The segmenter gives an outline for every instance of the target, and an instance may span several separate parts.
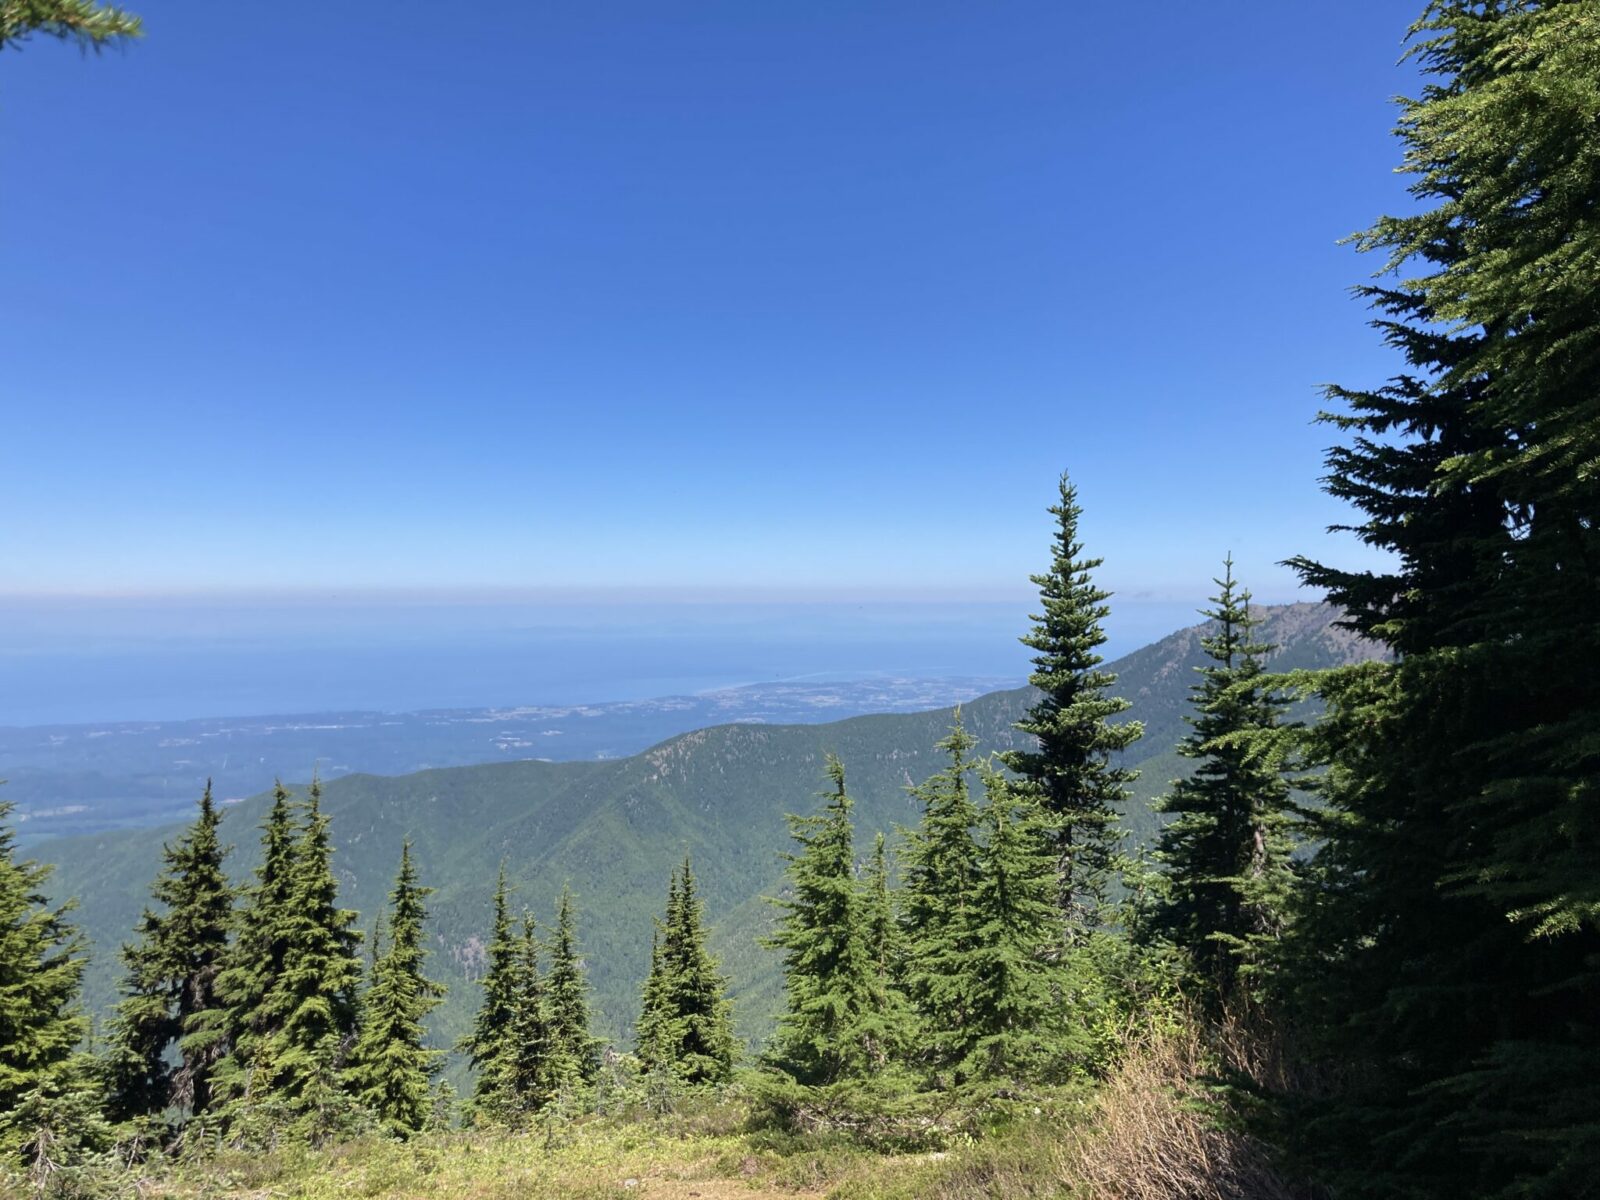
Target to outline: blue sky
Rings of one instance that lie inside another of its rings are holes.
[[[0,371],[6,454],[0,477],[0,591],[125,593],[281,589],[680,589],[693,594],[1013,596],[1042,561],[1055,476],[1073,471],[1106,581],[1127,596],[1199,598],[1226,549],[1265,597],[1294,590],[1278,559],[1306,551],[1360,559],[1321,531],[1346,515],[1315,486],[1329,430],[1312,426],[1320,381],[1372,382],[1393,367],[1346,290],[1371,268],[1336,239],[1404,203],[1388,98],[1410,83],[1397,61],[1409,9],[1389,3],[1293,4],[832,3],[334,4],[308,9],[144,0],[144,42],[97,58],[43,41],[0,59]]]

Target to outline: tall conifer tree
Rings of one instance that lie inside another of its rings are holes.
[[[515,943],[513,1003],[501,1056],[492,1064],[499,1077],[492,1111],[501,1119],[517,1122],[545,1108],[564,1090],[571,1090],[578,1078],[574,1058],[569,1049],[560,1044],[552,1019],[551,996],[539,968],[540,945],[533,917],[525,912]]]
[[[674,1008],[686,1025],[678,1059],[684,1079],[692,1083],[721,1083],[731,1078],[735,1051],[731,1003],[727,995],[727,980],[720,972],[718,963],[708,950],[703,908],[687,855],[681,869],[676,937],[666,949],[669,957],[676,960]]]
[[[670,881],[664,920],[658,923],[653,941],[651,970],[645,985],[638,1034],[639,1054],[646,1069],[665,1068],[688,1083],[718,1083],[731,1078],[734,1050],[730,1003],[726,996],[726,984],[706,946],[702,906],[688,857]]]
[[[225,1008],[224,1026],[231,1052],[216,1069],[216,1090],[232,1104],[259,1099],[268,1089],[270,1072],[262,1071],[267,1040],[278,1026],[267,1006],[268,995],[281,976],[288,948],[291,877],[297,833],[294,805],[287,789],[279,781],[274,788],[273,801],[262,827],[261,858],[253,881],[235,915],[237,933],[217,980],[218,995]]]
[[[556,925],[549,949],[551,965],[546,987],[547,1015],[551,1045],[552,1070],[564,1085],[592,1082],[599,1065],[599,1044],[590,1031],[589,985],[577,943],[574,903],[570,888],[564,886],[558,905]]]
[[[493,899],[493,912],[489,942],[486,948],[486,969],[482,984],[482,998],[472,1031],[459,1045],[477,1073],[473,1092],[473,1108],[486,1111],[494,1110],[505,1082],[503,1067],[508,1058],[513,1017],[517,1010],[521,983],[519,945],[510,920],[505,864],[501,863]]]
[[[977,877],[979,847],[974,835],[979,813],[970,795],[970,780],[978,765],[971,753],[977,741],[965,728],[958,708],[950,734],[937,745],[949,758],[949,766],[910,791],[924,808],[920,825],[907,835],[902,906],[905,947],[905,985],[922,1023],[917,1058],[930,1067],[952,1066],[963,1057],[968,1001],[956,972],[970,946],[972,927],[967,911]]]
[[[653,921],[650,965],[641,993],[641,1009],[635,1032],[636,1055],[646,1071],[675,1071],[677,1036],[671,1003],[669,971],[662,950],[662,942],[674,920],[678,905],[678,878],[675,868],[670,879],[664,915]]]
[[[787,855],[790,896],[778,902],[784,913],[770,944],[784,952],[786,1003],[771,1053],[772,1061],[802,1084],[826,1084],[865,1076],[889,1063],[892,1051],[878,1027],[878,995],[867,937],[863,898],[855,873],[851,798],[846,790],[844,767],[830,754],[825,768],[832,785],[820,814],[787,818],[799,852]]]
[[[1048,510],[1056,518],[1050,569],[1031,578],[1040,590],[1041,613],[1033,617],[1034,629],[1020,640],[1036,652],[1030,682],[1043,693],[1016,728],[1037,740],[1033,748],[1007,752],[1003,761],[1028,783],[1054,827],[1061,903],[1069,941],[1100,923],[1110,887],[1119,839],[1119,808],[1136,773],[1117,765],[1113,759],[1142,735],[1138,722],[1112,724],[1110,720],[1128,709],[1130,703],[1109,693],[1116,676],[1099,669],[1103,660],[1097,650],[1106,640],[1101,624],[1107,615],[1109,593],[1094,585],[1093,574],[1103,560],[1084,557],[1077,527],[1081,513],[1075,488],[1064,473],[1059,482],[1059,501]]]
[[[233,894],[223,866],[228,849],[218,839],[219,816],[208,781],[195,821],[176,843],[163,847],[164,867],[151,888],[160,912],[146,908],[137,928],[138,941],[123,948],[122,957],[127,971],[123,999],[113,1017],[108,1068],[108,1113],[116,1120],[159,1114],[169,1108],[200,1116],[210,1109],[213,1071],[227,1050],[227,1030],[216,984],[228,953]]]
[[[356,913],[337,906],[337,882],[332,869],[328,817],[320,808],[321,785],[314,779],[308,794],[304,826],[294,844],[289,872],[282,971],[262,1000],[268,1032],[264,1057],[272,1088],[294,1111],[309,1115],[314,1092],[341,1070],[355,1039],[361,974]]]
[[[14,1124],[20,1102],[32,1093],[57,1090],[70,1084],[75,1056],[89,1025],[77,1006],[85,963],[81,936],[66,918],[68,907],[51,905],[42,892],[52,868],[29,860],[17,860],[13,832],[6,822],[13,806],[0,801],[0,1148],[12,1148],[21,1132]]]
[[[1046,819],[1034,794],[994,771],[984,771],[985,802],[979,816],[982,846],[961,915],[969,930],[953,966],[965,1017],[956,1034],[961,1043],[961,1072],[973,1078],[1021,1083],[1061,1076],[1084,1047],[1075,1042],[1063,1009],[1071,985],[1067,967],[1054,952],[1059,934],[1053,823]]]
[[[1172,816],[1160,835],[1158,856],[1168,884],[1149,917],[1150,926],[1189,952],[1212,1000],[1227,1002],[1262,964],[1266,947],[1281,935],[1293,884],[1288,810],[1289,787],[1282,768],[1287,744],[1280,717],[1289,703],[1265,674],[1263,659],[1274,648],[1253,638],[1260,621],[1250,615],[1249,594],[1237,592],[1229,557],[1211,609],[1202,612],[1215,626],[1201,645],[1214,664],[1200,669],[1201,679],[1192,689],[1194,715],[1186,717],[1191,727],[1178,752],[1196,764],[1193,773],[1177,781],[1157,809]]]
[[[1406,357],[1406,372],[1375,391],[1331,389],[1344,411],[1329,419],[1349,437],[1329,454],[1328,490],[1360,508],[1359,538],[1390,553],[1394,566],[1361,573],[1299,560],[1302,575],[1348,612],[1352,626],[1389,644],[1399,662],[1339,670],[1322,684],[1329,711],[1314,740],[1328,767],[1314,882],[1298,932],[1298,994],[1311,1027],[1323,1029],[1346,1086],[1290,1123],[1304,1153],[1354,1194],[1574,1196],[1592,1192],[1600,1164],[1600,714],[1600,519],[1599,319],[1594,281],[1600,254],[1600,161],[1593,152],[1600,106],[1599,32],[1592,3],[1435,0],[1412,32],[1426,87],[1403,104],[1399,131],[1417,205],[1407,216],[1382,218],[1357,243],[1385,256],[1394,278],[1365,289],[1384,337]]]
[[[391,1132],[403,1137],[423,1129],[429,1121],[434,1102],[429,1083],[442,1055],[425,1046],[424,1017],[441,1002],[445,988],[424,976],[426,951],[423,945],[424,900],[433,890],[419,885],[408,842],[403,843],[401,865],[391,894],[386,947],[373,965],[371,981],[363,999],[360,1032],[355,1046],[351,1080],[357,1100]]]

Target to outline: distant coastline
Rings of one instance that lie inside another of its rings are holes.
[[[611,703],[794,680],[897,678],[1021,678],[1027,674],[1027,650],[1016,641],[1028,622],[1026,603],[879,603],[706,604],[654,608],[643,604],[597,609],[374,607],[211,609],[144,602],[126,609],[30,610],[6,601],[0,636],[0,726],[182,720],[229,716]],[[1122,603],[1105,653],[1113,658],[1193,620],[1193,606],[1181,601]]]

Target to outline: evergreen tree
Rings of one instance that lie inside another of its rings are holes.
[[[1399,130],[1417,209],[1381,220],[1357,241],[1385,256],[1394,278],[1366,289],[1384,337],[1406,357],[1406,372],[1375,391],[1331,390],[1347,442],[1329,453],[1328,490],[1359,507],[1358,537],[1389,553],[1393,566],[1361,573],[1298,560],[1304,579],[1324,587],[1357,629],[1387,643],[1399,661],[1338,671],[1321,684],[1328,711],[1312,743],[1328,766],[1312,881],[1295,934],[1295,994],[1345,1085],[1287,1122],[1301,1152],[1351,1195],[1589,1195],[1600,1172],[1600,762],[1600,525],[1599,318],[1593,281],[1600,254],[1600,162],[1592,152],[1600,93],[1592,3],[1435,0],[1413,31],[1427,86],[1404,104]]]
[[[1282,931],[1293,883],[1288,811],[1289,788],[1282,769],[1287,742],[1280,718],[1288,703],[1264,672],[1263,659],[1273,648],[1251,636],[1260,619],[1250,616],[1249,593],[1237,593],[1229,557],[1213,608],[1202,612],[1215,626],[1202,640],[1203,649],[1216,665],[1200,668],[1201,679],[1192,689],[1195,714],[1186,718],[1192,728],[1179,747],[1179,754],[1197,763],[1192,774],[1176,782],[1157,810],[1173,816],[1161,832],[1158,855],[1168,883],[1148,919],[1148,927],[1189,952],[1212,1000],[1227,1001],[1262,963],[1266,945],[1276,941]]]
[[[727,995],[727,982],[707,946],[703,909],[687,855],[682,866],[675,935],[664,949],[670,962],[676,963],[670,974],[674,982],[672,1008],[686,1025],[677,1057],[683,1079],[692,1083],[721,1083],[731,1078],[736,1044],[732,1026],[732,1007]]]
[[[262,852],[253,883],[236,912],[237,935],[217,979],[217,994],[225,1007],[224,1028],[231,1053],[218,1066],[215,1081],[217,1092],[231,1104],[247,1103],[265,1092],[266,1076],[256,1079],[268,1039],[277,1026],[267,1008],[267,998],[281,976],[288,949],[291,886],[297,830],[294,808],[289,792],[279,781],[274,788],[273,802],[262,826]]]
[[[891,882],[889,860],[885,836],[880,832],[875,836],[873,852],[869,861],[863,888],[866,947],[869,958],[879,979],[888,982],[899,981],[904,964],[904,943]]]
[[[493,915],[489,942],[486,949],[487,965],[482,984],[483,996],[472,1031],[459,1045],[477,1073],[473,1096],[473,1108],[492,1112],[500,1102],[505,1079],[501,1066],[508,1060],[513,1017],[519,1004],[522,981],[518,938],[512,928],[508,907],[508,891],[505,866],[501,863],[493,899]]]
[[[291,1095],[280,1093],[279,1105],[294,1116],[287,1132],[315,1146],[323,1146],[367,1130],[371,1116],[360,1105],[349,1086],[349,1049],[345,1039],[330,1031],[323,1034],[313,1046],[294,1055],[296,1091]]]
[[[82,48],[98,50],[102,47],[142,36],[142,23],[139,17],[122,9],[88,0],[28,0],[24,3],[10,3],[0,6],[0,51],[19,45],[37,33],[75,43]]]
[[[472,1032],[461,1044],[478,1072],[471,1109],[474,1118],[517,1124],[581,1082],[583,1051],[592,1052],[593,1040],[576,1046],[572,1026],[556,1029],[551,981],[541,977],[538,929],[531,914],[524,913],[519,930],[514,930],[508,912],[508,889],[502,865],[494,896],[494,914],[482,1003]],[[572,929],[571,904],[568,898],[565,937],[558,931],[553,941],[563,961],[562,984],[569,1006],[575,992],[579,1007],[576,1028],[587,1030],[587,1000]]]
[[[87,1032],[87,1022],[77,1007],[85,961],[81,937],[65,918],[69,906],[52,906],[42,892],[52,868],[29,860],[17,861],[12,828],[5,823],[13,806],[0,801],[0,1148],[15,1149],[20,1131],[16,1123],[19,1107],[28,1096],[63,1091],[73,1085],[74,1055]]]
[[[863,898],[855,876],[851,798],[846,791],[844,767],[830,754],[825,769],[833,785],[820,814],[788,817],[791,834],[800,851],[786,856],[791,897],[777,902],[784,911],[771,945],[784,951],[786,1007],[774,1040],[771,1061],[802,1084],[826,1084],[865,1076],[889,1064],[892,1048],[885,1043],[877,1026],[879,994],[867,938]]]
[[[228,951],[234,896],[222,864],[228,851],[218,840],[219,814],[208,781],[195,822],[175,844],[163,847],[164,868],[152,886],[152,896],[163,911],[145,910],[137,928],[138,942],[123,947],[122,956],[127,972],[124,995],[113,1019],[108,1067],[108,1112],[114,1121],[159,1114],[170,1108],[194,1115],[206,1114],[211,1104],[211,1074],[227,1050],[227,1033],[217,985]]]
[[[641,993],[641,1008],[635,1031],[636,1055],[646,1072],[676,1071],[676,1047],[679,1040],[670,1003],[670,982],[661,944],[667,929],[673,922],[678,905],[676,868],[671,876],[664,917],[653,920],[650,966]]]
[[[905,945],[890,876],[889,858],[884,835],[880,832],[875,836],[874,846],[862,884],[862,902],[864,947],[871,970],[870,982],[872,989],[868,1021],[864,1028],[870,1041],[882,1048],[882,1054],[897,1063],[904,1062],[913,1043],[915,1014],[905,991]]]
[[[1103,560],[1084,558],[1078,535],[1079,507],[1075,488],[1063,473],[1058,502],[1049,509],[1056,519],[1050,570],[1031,577],[1040,590],[1042,613],[1033,617],[1034,629],[1020,640],[1036,652],[1030,682],[1043,693],[1016,728],[1037,740],[1034,748],[1007,752],[1003,761],[1028,783],[1053,825],[1058,864],[1059,898],[1069,942],[1100,923],[1107,900],[1118,846],[1118,808],[1137,773],[1113,764],[1113,758],[1142,736],[1137,722],[1112,725],[1110,719],[1127,710],[1130,702],[1107,694],[1116,676],[1099,669],[1103,659],[1096,649],[1106,641],[1101,623],[1110,612],[1105,603],[1111,594],[1095,586],[1091,577]]]
[[[564,1087],[592,1082],[599,1065],[599,1042],[591,1035],[587,979],[577,946],[573,900],[570,889],[564,886],[559,902],[555,932],[549,949],[551,964],[547,987],[548,1019],[551,1048],[552,1071]]]
[[[309,1115],[329,1108],[325,1100],[312,1101],[311,1088],[326,1090],[330,1070],[342,1070],[354,1041],[358,1011],[358,988],[361,976],[358,932],[353,928],[357,914],[337,907],[337,882],[332,870],[329,819],[320,809],[320,785],[314,780],[309,790],[304,825],[293,846],[284,917],[284,950],[281,973],[271,984],[262,1005],[268,1031],[262,1057],[270,1088],[298,1114]]]
[[[423,975],[426,953],[423,943],[424,900],[433,890],[419,885],[407,841],[403,846],[399,872],[390,899],[387,947],[374,965],[363,1005],[351,1076],[356,1098],[392,1132],[402,1137],[424,1129],[434,1106],[430,1081],[442,1055],[425,1047],[424,1017],[441,1002],[445,989]]]
[[[675,870],[669,888],[665,917],[653,938],[651,971],[645,985],[638,1034],[639,1055],[646,1069],[664,1068],[690,1084],[725,1082],[732,1074],[735,1041],[731,1024],[731,1007],[726,995],[726,984],[706,946],[702,904],[697,894],[690,862],[686,856],[680,872]]]
[[[1029,1082],[1061,1075],[1082,1048],[1073,1041],[1062,1009],[1071,984],[1068,968],[1055,953],[1059,929],[1053,825],[1041,812],[1036,796],[994,771],[984,771],[985,803],[979,815],[983,842],[963,912],[968,931],[954,963],[957,990],[966,1015],[956,1034],[962,1040],[961,1072],[967,1076],[988,1081]]]
[[[434,1087],[431,1098],[429,1115],[425,1130],[431,1133],[444,1133],[454,1128],[458,1103],[457,1091],[448,1079],[440,1079]]]
[[[146,907],[135,930],[139,942],[122,946],[120,956],[126,972],[121,987],[123,995],[111,1018],[109,1030],[110,1045],[105,1065],[106,1085],[106,1117],[117,1122],[162,1114],[170,1103],[172,1068],[166,1060],[167,1049],[178,1035],[178,1022],[172,1014],[173,993],[159,949],[151,943],[159,936],[160,918]]]
[[[950,758],[948,767],[911,791],[924,809],[919,827],[907,835],[902,906],[906,990],[920,1017],[919,1059],[933,1067],[953,1066],[962,1056],[967,1008],[956,970],[970,946],[971,926],[966,909],[976,882],[979,848],[974,836],[979,814],[970,794],[970,779],[978,764],[970,755],[977,741],[965,728],[958,708],[950,734],[937,745]]]
[[[551,997],[539,969],[539,943],[533,918],[525,912],[520,933],[515,940],[512,1003],[503,1047],[488,1068],[498,1074],[491,1111],[501,1119],[514,1121],[545,1108],[561,1089],[574,1087],[577,1077],[576,1062],[569,1048],[558,1044],[558,1034],[553,1025]]]

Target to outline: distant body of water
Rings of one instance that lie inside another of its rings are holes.
[[[1030,653],[1016,639],[1027,627],[1026,603],[582,604],[139,601],[48,601],[0,599],[0,725],[195,718],[359,709],[396,711],[505,705],[590,703],[692,693],[741,684],[791,679],[843,680],[883,675],[928,678],[975,676],[1024,678]],[[1129,604],[1110,624],[1110,658],[1193,621],[1189,604]]]

